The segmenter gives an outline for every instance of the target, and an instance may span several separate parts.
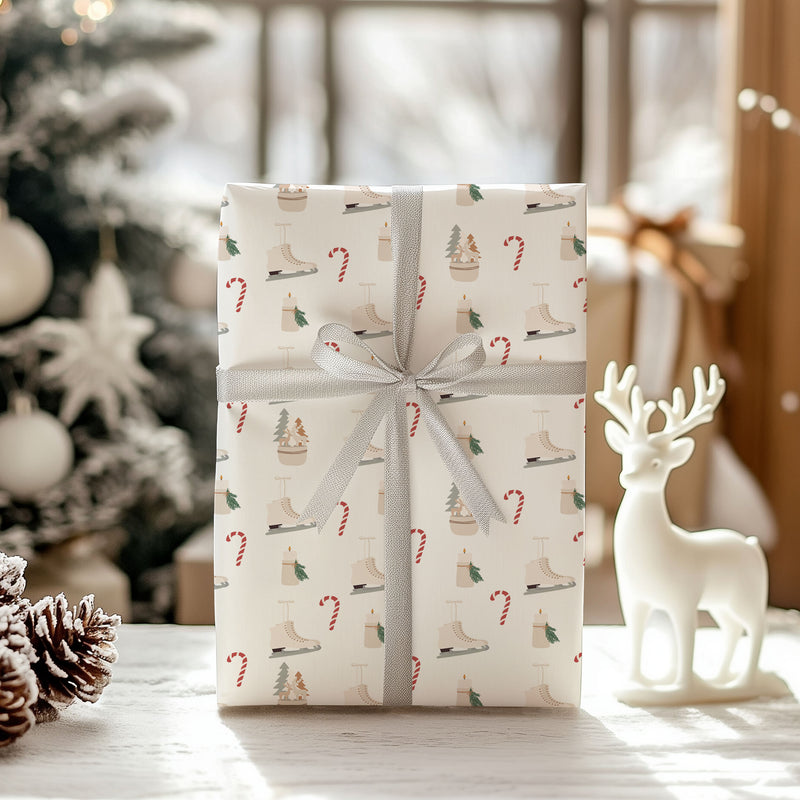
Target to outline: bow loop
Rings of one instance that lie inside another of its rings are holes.
[[[417,374],[417,385],[421,388],[433,391],[439,391],[455,389],[458,382],[476,373],[484,364],[486,357],[481,338],[476,334],[463,334],[452,341],[428,364]],[[467,351],[465,355],[449,363],[444,363],[452,356],[461,351]]]
[[[350,329],[340,323],[329,323],[320,327],[311,351],[311,358],[320,368],[340,379],[371,381],[379,386],[394,383],[402,379],[402,373],[382,359]],[[368,353],[371,357],[369,362],[353,358],[326,344],[326,341],[355,345]]]

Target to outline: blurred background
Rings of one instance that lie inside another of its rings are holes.
[[[773,604],[800,606],[800,544],[793,505],[800,458],[800,362],[797,358],[800,228],[800,59],[792,34],[800,29],[800,3],[793,0],[227,0],[212,4],[150,0],[0,0],[0,353],[0,549],[27,557],[30,596],[66,590],[71,599],[94,590],[103,606],[130,621],[211,621],[210,530],[215,416],[215,268],[219,197],[226,181],[327,183],[588,182],[590,203],[590,389],[598,388],[607,359],[638,363],[646,396],[663,397],[678,383],[691,390],[691,365],[719,362],[729,385],[723,413],[699,435],[696,457],[670,479],[669,502],[673,520],[688,527],[731,526],[760,537],[770,554]],[[603,414],[587,399],[587,621],[617,620],[609,528],[619,499],[618,461],[602,441]]]

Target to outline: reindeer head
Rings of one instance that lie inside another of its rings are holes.
[[[605,436],[610,447],[622,456],[621,485],[627,489],[662,490],[672,469],[686,463],[694,451],[694,439],[682,438],[697,426],[710,421],[725,391],[725,384],[716,365],[710,366],[708,387],[702,369],[696,366],[693,372],[694,400],[691,410],[686,414],[686,400],[682,388],[675,388],[671,405],[664,400],[644,402],[640,386],[634,385],[637,370],[633,365],[627,366],[620,380],[616,361],[607,365],[603,390],[594,393],[595,400],[617,419],[605,422]],[[665,425],[661,431],[650,432],[648,428],[649,420],[657,407],[665,416]]]

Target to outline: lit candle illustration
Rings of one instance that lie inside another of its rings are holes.
[[[467,552],[464,547],[462,554],[459,554],[457,558],[456,581],[456,586],[463,588],[471,588],[475,585],[470,575],[470,567],[472,560],[472,553]]]
[[[471,706],[470,697],[470,693],[472,689],[472,681],[464,673],[461,678],[458,679],[457,698],[456,706]]]
[[[383,261],[392,261],[391,234],[388,222],[385,222],[383,227],[379,228],[378,235],[378,260]]]
[[[288,551],[284,551],[282,560],[281,579],[281,585],[295,585],[300,584],[295,572],[296,555],[291,552],[291,546],[289,546]]]
[[[214,514],[228,514],[231,510],[227,502],[227,495],[229,487],[229,481],[223,479],[220,474],[215,482],[214,501]]]
[[[467,454],[470,459],[473,455],[470,445],[470,441],[472,433],[472,429],[470,425],[467,425],[465,419],[462,424],[462,428],[457,430],[456,437]]]
[[[364,646],[368,648],[377,648],[381,647],[383,643],[380,634],[382,630],[378,616],[372,608],[370,614],[366,615],[364,630]]]
[[[472,300],[464,294],[462,298],[458,300],[458,305],[456,319],[456,333],[472,333],[473,329],[470,323],[470,313],[472,306]]]
[[[578,258],[573,241],[575,234],[575,229],[572,228],[568,221],[567,225],[562,227],[561,240],[560,256],[562,260],[576,260]]]
[[[560,510],[562,514],[578,514],[578,509],[574,501],[574,495],[576,488],[575,480],[568,475],[566,480],[562,480],[561,496],[560,505]]]

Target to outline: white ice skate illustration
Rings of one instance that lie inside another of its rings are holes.
[[[216,449],[216,463],[220,463],[229,459],[229,454],[227,450],[221,449]]]
[[[526,340],[542,339],[570,334],[576,331],[575,323],[558,320],[551,315],[549,306],[544,300],[544,287],[550,283],[532,283],[537,289],[537,297],[538,303],[527,310],[525,318]]]
[[[458,487],[453,482],[446,504],[446,510],[450,512],[450,517],[449,521],[451,531],[458,535],[474,535],[478,529],[478,525],[476,520],[464,503],[459,493]]]
[[[544,425],[544,415],[550,411],[544,410],[533,410],[538,415],[537,422],[537,432],[529,434],[525,440],[525,468],[565,462],[575,460],[576,456],[575,451],[567,448],[561,448],[551,442],[549,432]]]
[[[278,205],[282,210],[290,212],[296,212],[303,211],[306,206],[308,194],[308,185],[284,184],[277,184],[278,192]]]
[[[218,335],[221,335],[229,333],[230,329],[228,324],[220,321],[218,324]]]
[[[531,666],[537,669],[538,684],[529,689],[525,693],[525,705],[536,707],[574,707],[573,704],[557,700],[551,696],[548,684],[544,680],[544,673],[549,664],[544,664],[536,663]]]
[[[292,507],[291,500],[286,493],[286,481],[291,478],[279,476],[274,479],[279,481],[281,496],[267,505],[268,528],[266,535],[304,530],[316,527],[316,523],[312,521],[301,522],[300,515]]]
[[[345,209],[343,214],[358,212],[375,210],[389,207],[391,204],[391,194],[373,191],[369,186],[363,185],[357,186],[349,186],[345,188],[344,199]]]
[[[365,303],[353,309],[351,313],[352,327],[353,332],[362,339],[370,339],[392,335],[391,322],[383,319],[376,312],[374,303],[371,302],[371,287],[376,285],[375,283],[359,282],[360,286],[364,287]]]
[[[545,542],[549,541],[549,537],[532,537],[537,544],[537,558],[526,565],[525,570],[526,595],[566,589],[576,586],[576,582],[573,577],[559,574],[550,567],[549,561],[545,553]]]
[[[359,466],[365,466],[384,462],[385,452],[383,448],[378,447],[371,443],[370,443],[364,453],[361,460],[359,462]],[[364,409],[351,409],[351,412],[360,415],[364,413]]]
[[[358,684],[354,687],[345,690],[344,694],[345,704],[352,706],[379,706],[383,704],[380,701],[376,700],[369,695],[368,689],[363,680],[363,670],[366,664],[351,664],[357,671],[357,676]]]
[[[271,648],[272,652],[269,658],[278,658],[315,652],[321,649],[320,641],[302,637],[295,630],[294,623],[290,618],[290,604],[295,601],[281,600],[277,602],[282,606],[283,621],[270,629]]]
[[[489,643],[485,640],[472,638],[464,632],[461,623],[458,619],[458,605],[464,601],[458,600],[449,600],[451,621],[439,628],[439,648],[440,652],[438,658],[450,657],[483,652],[489,649]]]
[[[352,595],[375,592],[384,590],[385,576],[378,568],[374,558],[371,554],[371,543],[376,537],[358,537],[364,544],[364,557],[351,565],[351,575],[353,588]]]
[[[214,583],[214,590],[225,588],[229,586],[230,582],[228,578],[224,576],[219,576],[215,575],[213,579]]]
[[[287,236],[286,229],[291,224],[287,223],[275,223],[281,230],[281,243],[271,248],[268,252],[268,262],[267,266],[268,272],[267,281],[299,277],[317,273],[318,269],[315,263],[301,260],[292,253],[291,246],[286,240]]]
[[[438,404],[442,404],[472,400],[485,397],[485,395],[472,394],[460,395],[451,393],[440,394]],[[459,300],[459,309],[458,314],[460,318],[471,312],[471,307],[462,308],[462,303],[469,302],[465,295],[463,302]],[[461,333],[466,332],[473,332],[472,327],[467,323],[469,329],[457,327],[457,332]]]
[[[377,256],[379,261],[392,261],[391,232],[388,221],[378,229],[378,241]]]
[[[567,208],[575,206],[576,201],[573,196],[557,192],[551,188],[549,184],[534,184],[526,186],[525,203],[526,207],[525,214],[528,214]]]

